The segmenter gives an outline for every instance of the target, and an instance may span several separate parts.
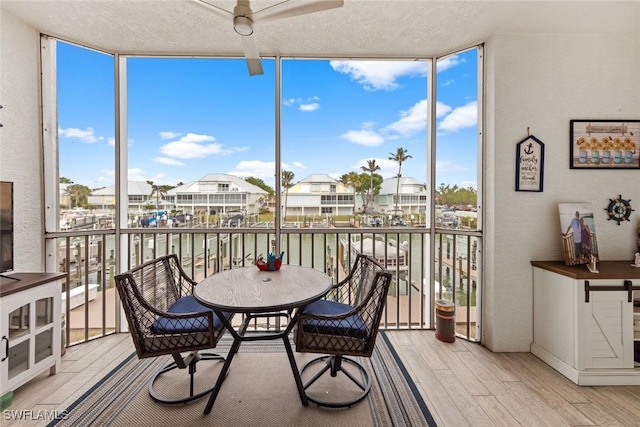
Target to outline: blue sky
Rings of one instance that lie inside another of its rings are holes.
[[[198,179],[209,173],[229,173],[243,177],[255,176],[273,186],[275,157],[275,60],[263,59],[264,75],[249,77],[244,59],[139,58],[127,59],[128,179],[173,185]],[[426,182],[427,65],[418,61],[366,61],[284,60],[282,67],[281,141],[283,169],[294,171],[296,181],[312,174],[328,174],[336,178],[350,171],[358,171],[370,159],[375,159],[384,178],[397,174],[397,164],[387,159],[400,146],[413,157],[402,164],[402,174]],[[115,154],[114,60],[111,56],[70,45],[58,43],[58,98],[60,158],[60,175],[93,188],[114,184]],[[477,107],[476,50],[471,50],[438,62],[436,182],[476,187],[477,183]]]

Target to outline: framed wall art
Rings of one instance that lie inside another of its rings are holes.
[[[570,168],[575,169],[640,169],[640,120],[570,120]]]

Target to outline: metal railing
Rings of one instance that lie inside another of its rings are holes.
[[[477,232],[439,229],[434,232],[423,228],[398,227],[394,228],[285,228],[281,230],[280,250],[285,252],[285,263],[316,268],[327,273],[335,283],[345,277],[357,253],[364,252],[373,256],[394,275],[381,325],[382,329],[434,329],[434,303],[439,299],[452,300],[456,305],[456,335],[461,338],[479,342],[481,286],[480,258],[481,234]],[[47,235],[47,240],[55,242],[60,271],[68,273],[62,289],[65,324],[63,335],[67,346],[120,331],[120,308],[114,280],[118,258],[128,261],[118,269],[125,271],[159,255],[177,253],[186,272],[197,281],[222,270],[252,265],[257,257],[275,251],[275,233],[273,229],[257,228],[134,228],[121,230],[122,239],[118,239],[114,229],[60,232]],[[120,258],[118,241],[124,241],[125,257]],[[433,258],[430,254],[431,238],[435,239]]]

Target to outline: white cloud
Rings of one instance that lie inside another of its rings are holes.
[[[275,162],[268,162],[257,160],[248,160],[246,161],[242,161],[237,164],[235,170],[228,172],[231,174],[245,178],[251,176],[262,179],[266,182],[273,182],[274,178]]]
[[[297,161],[295,161],[290,165],[293,166],[295,168],[299,169],[304,170],[308,169],[308,167],[302,163]],[[283,167],[285,166],[283,163]]]
[[[297,104],[299,105],[298,108],[299,111],[307,112],[314,111],[318,110],[320,108],[320,104],[317,102],[321,99],[317,96],[311,96],[305,99],[301,98],[289,98],[283,100],[283,106],[293,106]]]
[[[184,166],[186,166],[186,164],[180,161],[173,159],[165,157],[155,157],[154,162],[167,165]]]
[[[178,132],[160,131],[162,132],[159,132],[159,137],[164,140],[165,139],[171,139],[176,138],[182,134]]]
[[[320,108],[320,105],[317,103],[311,103],[309,104],[302,104],[299,106],[299,110],[305,112],[314,111]]]
[[[473,101],[463,106],[454,109],[439,123],[438,129],[453,132],[455,132],[461,129],[471,127],[477,125],[477,117],[478,113],[477,108],[477,101]]]
[[[217,143],[207,143],[215,141],[214,136],[203,135],[188,133],[176,141],[171,142],[160,147],[160,152],[165,155],[173,158],[186,159],[203,158],[212,155],[223,155],[231,153],[231,150],[223,149],[224,145]]]
[[[145,181],[149,179],[147,175],[145,170],[138,168],[130,168],[127,172],[129,182],[130,181]]]
[[[456,66],[461,64],[466,61],[462,58],[461,59],[458,55],[454,55],[442,60],[441,60],[437,62],[437,72],[440,72],[445,70]]]
[[[363,86],[365,90],[384,90],[391,91],[397,89],[399,85],[396,80],[401,77],[406,76],[425,76],[427,71],[427,65],[425,62],[411,61],[330,61],[331,67],[336,71],[347,75]]]
[[[67,138],[74,138],[79,140],[85,143],[95,143],[99,141],[104,139],[104,137],[96,137],[94,129],[89,127],[84,130],[76,128],[68,128],[64,129],[59,127],[58,133],[60,137]]]
[[[409,136],[421,131],[425,131],[427,126],[427,113],[428,103],[426,99],[418,102],[408,110],[400,111],[401,119],[385,127],[384,130],[398,133],[404,136]]]
[[[380,145],[384,143],[384,137],[379,133],[373,130],[366,128],[362,128],[364,129],[347,131],[347,132],[341,135],[341,137],[352,143],[365,146],[376,146]]]
[[[436,105],[436,118],[439,118],[444,116],[449,113],[452,109],[450,106],[443,103],[437,100]]]
[[[436,171],[443,174],[450,173],[454,173],[465,172],[470,170],[469,168],[449,161],[436,161]]]

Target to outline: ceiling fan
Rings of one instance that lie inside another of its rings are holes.
[[[231,18],[235,32],[241,36],[243,48],[250,76],[263,74],[262,65],[254,37],[254,24],[318,12],[343,6],[345,0],[285,0],[255,12],[251,9],[249,0],[238,0],[232,12],[222,8],[212,3],[213,0],[194,0],[199,4],[225,18]]]

